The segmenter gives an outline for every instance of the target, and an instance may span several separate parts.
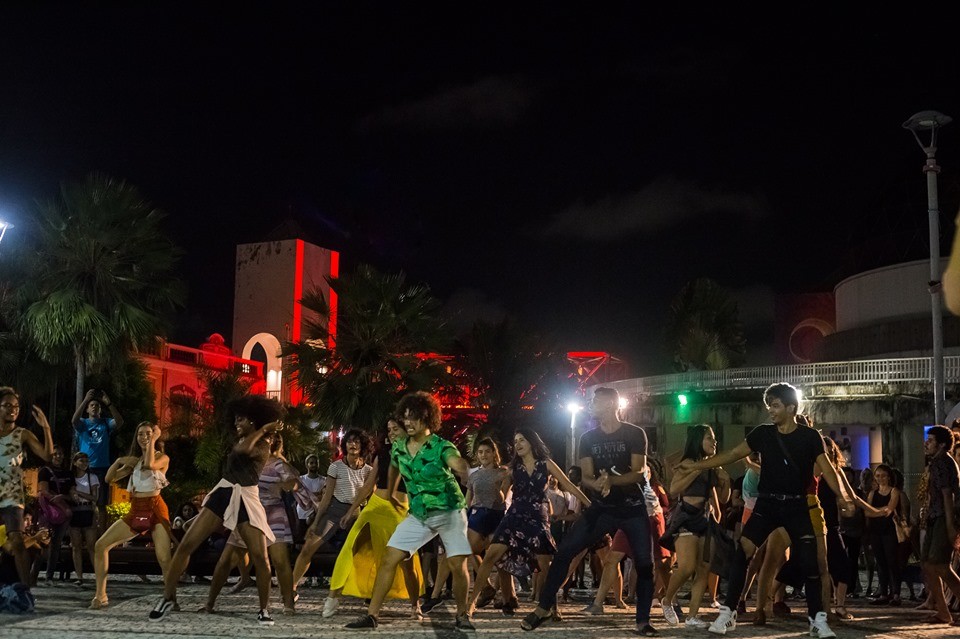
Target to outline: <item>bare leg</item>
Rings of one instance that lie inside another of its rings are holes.
[[[71,527],[69,531],[72,559],[75,573],[78,580],[83,582],[83,541],[82,541],[84,530]]]
[[[604,564],[599,588],[598,588],[593,605],[598,608],[603,605],[606,595],[620,574],[620,569],[619,565],[626,553],[610,551],[607,555]]]
[[[695,575],[698,567],[701,563],[701,558],[703,547],[703,539],[694,535],[681,535],[676,538],[676,554],[678,561],[678,565],[671,577],[665,593],[662,604],[664,608],[674,605],[677,592],[687,581]]]
[[[275,543],[268,548],[270,559],[277,577],[278,583],[285,609],[294,610],[294,603],[292,581],[292,571],[289,559],[289,551],[286,543]]]
[[[488,549],[480,566],[477,571],[476,582],[478,584],[488,583],[490,574],[496,564],[506,552],[508,548],[505,544],[491,544]],[[473,592],[466,603],[466,609],[472,614],[474,610],[476,601],[480,595],[481,588],[474,588]]]
[[[374,617],[378,617],[384,600],[395,578],[396,571],[401,562],[409,557],[408,553],[399,549],[388,546],[377,571],[373,592],[368,607],[368,614]]]
[[[400,567],[403,573],[404,582],[407,590],[410,602],[413,607],[417,607],[419,602],[419,598],[421,591],[421,584],[415,571],[412,557],[402,562]]]
[[[176,597],[178,582],[189,563],[191,555],[222,523],[222,519],[210,510],[204,507],[181,541],[164,572],[164,599],[168,601],[174,601]],[[159,552],[159,543],[156,548]]]
[[[268,609],[269,605],[271,586],[271,571],[267,553],[266,539],[263,532],[253,526],[248,522],[242,522],[237,527],[237,531],[245,543],[257,576],[256,580],[259,599],[259,607],[264,610]]]
[[[119,519],[94,543],[94,563],[96,587],[93,607],[106,604],[107,600],[106,588],[109,564],[109,551],[116,546],[135,537],[135,534],[123,520]]]
[[[470,578],[467,566],[467,555],[461,555],[459,556],[447,557],[446,561],[450,566],[453,582],[453,591],[457,607],[457,617],[464,614],[468,611],[467,602],[470,584]]]
[[[238,551],[238,547],[226,543],[213,572],[209,589],[207,601],[205,608],[207,612],[214,612],[216,601],[231,572]]]
[[[709,564],[701,561],[697,567],[693,583],[691,587],[691,596],[689,610],[689,617],[695,617],[699,614],[699,609],[702,603],[704,591],[708,584],[710,575],[709,568]],[[701,547],[701,558],[702,556],[702,545]]]

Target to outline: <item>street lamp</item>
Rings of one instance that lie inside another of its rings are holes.
[[[579,404],[575,402],[571,402],[567,404],[567,409],[571,415],[570,427],[568,435],[567,456],[567,471],[571,467],[576,464],[575,450],[576,444],[575,430],[576,426],[576,417],[583,407]]]
[[[13,228],[13,225],[8,223],[4,220],[0,220],[0,243],[2,243],[2,240],[5,234],[8,229]]]
[[[935,424],[943,424],[944,384],[943,335],[942,320],[942,293],[940,259],[940,239],[937,173],[941,170],[936,161],[937,139],[938,129],[951,122],[952,118],[936,111],[922,111],[915,114],[902,124],[903,128],[910,130],[927,157],[923,170],[926,175],[928,204],[928,218],[930,253],[929,263],[930,275],[928,286],[931,297],[933,348],[932,364],[934,381],[933,393],[934,401]],[[921,139],[920,134],[929,132],[929,143],[925,144]]]

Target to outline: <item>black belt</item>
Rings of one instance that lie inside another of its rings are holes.
[[[759,498],[764,498],[773,499],[779,501],[802,500],[806,500],[807,496],[805,495],[782,494],[772,493],[759,493]]]

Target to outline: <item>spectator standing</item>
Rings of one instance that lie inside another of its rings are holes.
[[[303,538],[312,521],[316,514],[317,507],[320,503],[326,480],[319,472],[319,457],[314,454],[309,454],[305,461],[307,472],[299,477],[299,488],[294,494],[297,504],[296,508],[300,526],[297,536],[299,540]]]
[[[929,430],[925,444],[925,453],[930,459],[926,473],[926,494],[920,495],[921,510],[920,523],[924,533],[920,553],[927,590],[930,594],[935,612],[927,621],[934,623],[953,624],[953,618],[945,600],[944,585],[956,596],[960,598],[960,579],[951,566],[951,557],[957,545],[958,529],[957,497],[960,493],[960,469],[950,453],[954,442],[953,434],[943,426],[934,426]]]
[[[72,503],[70,499],[70,493],[74,486],[73,473],[69,470],[63,467],[64,455],[63,450],[58,446],[54,448],[50,463],[42,468],[38,474],[38,494],[41,499],[41,506],[45,501],[49,505],[45,513],[66,512],[72,514]],[[47,587],[52,585],[54,572],[59,560],[63,539],[67,534],[70,527],[70,515],[59,521],[52,520],[48,514],[45,522],[50,532],[51,539],[47,552],[46,574],[44,583]]]
[[[106,474],[112,463],[110,439],[115,430],[123,426],[124,419],[105,391],[90,388],[77,408],[72,418],[75,435],[76,451],[87,454],[89,461],[89,471],[98,477],[101,488],[97,502],[101,532],[106,519],[105,514],[105,507],[108,502]],[[104,416],[104,408],[109,412],[109,416]],[[88,416],[83,417],[84,410]]]
[[[75,585],[83,586],[83,563],[82,552],[85,545],[90,560],[91,566],[95,566],[95,545],[97,538],[96,506],[101,488],[98,477],[89,470],[89,459],[85,453],[77,452],[73,457],[71,467],[74,483],[70,495],[73,502],[73,512],[69,530],[74,570],[76,577]]]

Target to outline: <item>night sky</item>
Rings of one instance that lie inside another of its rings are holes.
[[[340,250],[345,268],[362,261],[426,282],[456,315],[456,325],[508,315],[551,337],[562,350],[605,350],[624,357],[635,374],[668,371],[661,335],[669,300],[689,278],[711,276],[733,292],[749,330],[748,363],[770,363],[774,294],[831,290],[841,278],[861,270],[928,254],[922,153],[901,123],[917,110],[935,109],[960,118],[956,27],[942,15],[860,13],[810,6],[792,15],[689,9],[682,13],[653,13],[643,6],[538,4],[317,3],[282,10],[265,3],[258,10],[211,10],[190,5],[124,9],[0,7],[0,215],[17,225],[3,243],[28,230],[31,200],[52,195],[60,182],[97,170],[131,181],[169,214],[169,230],[186,252],[182,268],[191,295],[171,337],[193,346],[214,330],[229,336],[232,313],[234,246],[260,240],[287,218],[297,221],[315,243]],[[940,152],[944,247],[948,247],[960,195],[960,123],[943,130]]]

